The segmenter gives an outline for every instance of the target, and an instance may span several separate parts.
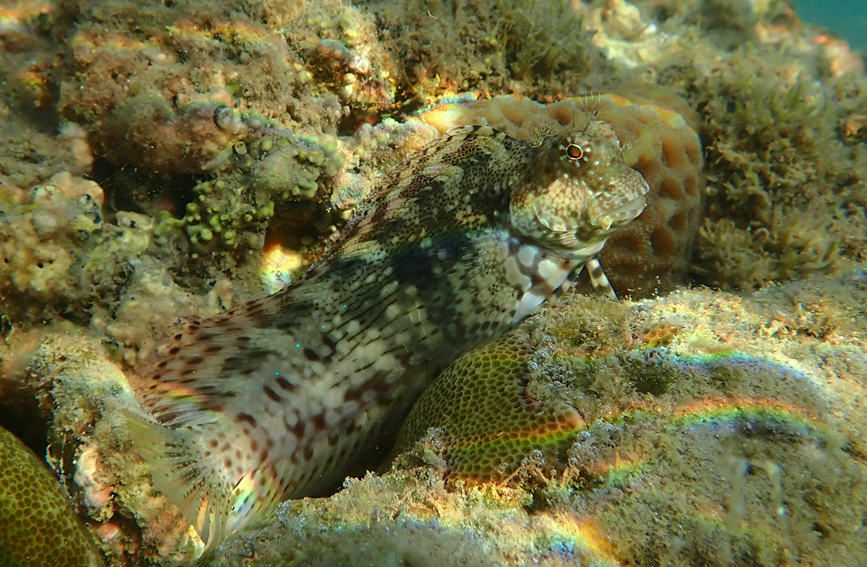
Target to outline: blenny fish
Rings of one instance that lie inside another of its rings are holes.
[[[135,450],[151,463],[154,486],[171,499],[209,545],[272,509],[282,500],[316,494],[335,486],[396,418],[400,418],[440,370],[469,349],[498,337],[533,312],[585,264],[595,287],[611,290],[596,258],[611,233],[634,219],[643,211],[648,186],[643,177],[623,162],[621,145],[609,123],[588,118],[564,132],[541,134],[533,141],[521,141],[485,125],[457,127],[406,158],[361,204],[322,256],[301,279],[275,294],[211,318],[187,320],[157,353],[142,373],[139,396],[153,417],[130,413],[128,419]]]

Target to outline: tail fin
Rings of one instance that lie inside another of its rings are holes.
[[[150,465],[154,486],[176,504],[186,520],[191,524],[208,547],[220,542],[229,533],[239,526],[245,518],[233,516],[233,491],[244,482],[233,483],[227,478],[226,471],[205,458],[197,439],[196,432],[186,427],[174,428],[156,423],[139,414],[125,410],[124,412],[135,451]]]

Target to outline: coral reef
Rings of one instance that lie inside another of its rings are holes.
[[[158,246],[175,248],[188,259],[172,266],[178,278],[201,291],[201,274],[231,273],[237,279],[257,261],[269,227],[277,235],[284,227],[331,226],[327,213],[309,208],[330,194],[328,182],[340,165],[335,136],[391,103],[392,95],[386,58],[369,43],[373,32],[369,17],[339,2],[313,3],[303,7],[237,6],[201,11],[195,3],[176,3],[124,21],[108,1],[81,5],[83,24],[70,31],[75,71],[59,83],[58,113],[87,131],[99,158],[93,168],[116,204],[140,209],[158,217]],[[308,240],[323,240],[323,228],[313,231]],[[108,17],[116,27],[91,24]],[[135,173],[115,176],[117,165]],[[206,176],[192,184],[190,175]],[[289,238],[293,249],[303,248]]]
[[[2,166],[15,187],[28,188],[62,171],[91,174],[106,194],[111,210],[133,210],[154,217],[158,237],[151,251],[182,286],[200,295],[215,278],[230,276],[245,294],[255,295],[262,250],[291,258],[290,279],[316,258],[328,233],[338,226],[377,174],[418,146],[432,131],[391,119],[464,91],[487,97],[508,91],[549,102],[590,90],[615,92],[636,104],[627,106],[602,96],[612,122],[633,122],[638,108],[650,131],[665,131],[687,148],[692,168],[698,157],[685,125],[671,122],[671,109],[703,136],[710,158],[707,212],[699,208],[704,176],[697,176],[695,191],[678,192],[693,179],[672,180],[686,169],[671,165],[655,184],[666,180],[667,196],[653,201],[635,235],[607,248],[606,268],[620,290],[637,296],[673,289],[689,273],[697,282],[727,288],[748,288],[857,262],[864,247],[865,161],[860,124],[865,91],[860,62],[840,43],[806,27],[781,3],[658,2],[611,2],[578,6],[497,1],[486,4],[303,3],[291,6],[233,4],[205,9],[190,0],[142,12],[104,0],[56,7],[27,3],[12,14],[3,34],[4,72],[10,86],[1,108],[14,121]],[[637,138],[635,154],[649,152],[646,138]],[[64,57],[59,37],[69,44],[71,57]],[[671,92],[688,97],[685,106]]]
[[[0,564],[21,567],[37,567],[45,565],[53,565],[59,567],[97,567],[105,564],[94,543],[92,535],[86,530],[70,507],[66,494],[46,467],[24,444],[8,431],[0,426],[0,535]]]
[[[407,447],[392,472],[346,483],[344,491],[327,500],[284,503],[273,522],[235,535],[219,551],[225,558],[253,552],[262,557],[313,557],[341,532],[345,546],[363,537],[367,547],[389,546],[389,534],[416,524],[425,542],[432,522],[445,534],[470,532],[493,561],[560,565],[579,560],[594,564],[656,565],[666,561],[678,564],[742,565],[821,564],[833,556],[837,565],[860,565],[867,554],[861,533],[867,516],[867,447],[861,433],[866,426],[862,376],[866,368],[864,307],[867,273],[859,271],[838,279],[818,278],[771,288],[750,297],[701,290],[675,293],[663,300],[605,304],[576,297],[529,321],[505,339],[469,354],[452,365],[424,395],[408,417],[403,438]]]
[[[70,37],[75,70],[61,81],[59,107],[60,114],[88,128],[102,156],[113,163],[145,167],[161,174],[202,171],[227,148],[244,139],[245,131],[238,122],[222,120],[219,115],[223,107],[272,119],[310,134],[335,133],[349,113],[357,114],[390,102],[389,71],[381,54],[365,41],[373,36],[369,18],[355,8],[336,2],[308,3],[284,7],[238,3],[204,10],[195,2],[180,2],[141,13],[134,4],[120,8],[112,1],[95,1],[78,6],[80,23]]]
[[[118,410],[132,407],[135,402],[130,386],[117,361],[119,353],[100,341],[87,336],[70,324],[28,332],[16,329],[7,340],[8,348],[0,348],[0,374],[13,380],[1,382],[3,398],[12,390],[17,398],[32,397],[48,417],[45,458],[75,502],[77,511],[88,520],[88,527],[111,565],[139,565],[146,556],[161,557],[176,564],[187,564],[201,551],[178,520],[177,512],[160,496],[147,489],[149,472],[143,464],[129,457],[129,439],[124,420]],[[18,423],[18,428],[29,428],[25,423]],[[15,471],[4,467],[4,473]]]
[[[275,520],[227,541],[223,563],[244,563],[252,553],[274,564],[313,563],[315,554],[335,559],[604,565],[677,563],[742,564],[811,563],[864,564],[864,414],[863,277],[812,279],[817,273],[844,273],[864,263],[867,246],[867,90],[863,57],[826,31],[803,23],[785,0],[647,0],[423,2],[275,2],[172,0],[148,5],[120,0],[20,0],[0,8],[0,375],[39,403],[43,413],[27,414],[29,431],[47,431],[47,459],[112,565],[188,565],[201,550],[165,500],[150,489],[149,470],[133,457],[118,409],[133,405],[126,379],[177,318],[214,314],[283,286],[308,267],[381,175],[450,125],[482,120],[523,134],[569,122],[575,107],[593,99],[655,191],[638,232],[608,246],[602,263],[621,296],[644,297],[692,284],[732,291],[763,289],[755,296],[696,290],[623,306],[575,297],[503,342],[469,355],[429,395],[444,406],[421,405],[411,419],[396,470],[351,481],[333,498],[284,504]],[[501,409],[520,420],[476,439],[444,426],[468,410],[447,396],[467,390],[466,375],[493,386],[504,379],[512,390],[476,394],[466,427],[505,423]],[[669,149],[653,145],[652,132],[669,140]],[[441,544],[455,549],[445,558],[432,548]],[[397,535],[418,538],[408,549]]]
[[[210,305],[210,310],[231,304],[230,285],[214,283],[206,297],[196,297],[179,289],[167,274],[166,267],[144,251],[151,249],[155,228],[153,219],[141,214],[121,211],[115,212],[113,222],[107,222],[102,188],[95,182],[63,171],[26,192],[15,188],[7,188],[0,197],[4,212],[0,217],[0,297],[4,297],[3,316],[12,328],[24,332],[59,315],[63,319],[96,328],[134,359],[136,350],[146,350],[157,334],[179,315]]]
[[[683,419],[686,406],[714,407],[716,412],[758,406],[761,411],[790,411],[810,420],[829,413],[814,385],[801,377],[797,382],[787,375],[797,371],[764,359],[768,356],[753,344],[741,351],[731,344],[712,345],[701,329],[686,331],[686,322],[649,315],[645,304],[632,307],[614,302],[601,309],[596,301],[577,296],[501,340],[473,351],[448,368],[424,394],[407,418],[398,448],[424,436],[429,427],[436,430],[433,440],[445,452],[450,477],[500,480],[512,474],[535,452],[555,469],[563,470],[567,467],[566,448],[571,439],[581,436],[601,422],[643,420],[656,413],[663,419]],[[841,284],[814,284],[807,293],[792,285],[796,295],[818,312],[828,307],[824,301],[817,304],[816,290],[824,287],[843,297],[852,292],[855,297],[831,308],[808,333],[826,341],[841,331],[837,326],[862,313],[857,297],[863,296],[862,272]],[[690,304],[690,316],[709,326],[714,319]],[[757,312],[752,318],[759,321],[764,311],[761,296],[744,310]],[[842,334],[857,337],[860,325],[846,329]],[[592,470],[588,459],[576,459],[579,468]],[[775,313],[775,319],[786,318],[786,313]],[[665,303],[659,303],[653,309],[665,309]],[[802,320],[793,313],[787,314],[793,320]],[[720,324],[714,333],[725,332]]]
[[[74,304],[83,298],[82,290],[86,290],[98,297],[107,295],[116,288],[125,276],[119,262],[106,262],[104,257],[110,254],[103,239],[103,191],[96,183],[64,172],[57,175],[27,192],[12,189],[4,193],[4,214],[0,219],[0,289],[7,294],[11,291],[28,295],[44,304],[58,304],[69,313],[81,310],[83,306]],[[123,242],[122,254],[127,254],[132,247],[129,242]]]
[[[325,208],[317,204],[331,192],[326,189],[328,181],[338,170],[340,159],[333,144],[323,144],[314,139],[301,137],[272,127],[252,134],[245,141],[238,141],[232,147],[232,156],[208,180],[197,183],[193,188],[194,199],[186,204],[184,216],[177,220],[166,212],[160,214],[156,232],[159,245],[189,250],[190,263],[184,268],[188,273],[201,274],[217,264],[225,271],[241,272],[248,262],[258,263],[258,254],[266,245],[266,230],[273,236],[272,240],[295,250],[306,250],[305,243],[321,242],[335,221]],[[178,227],[183,227],[187,240],[178,240]]]
[[[438,565],[450,566],[469,565],[482,567],[500,565],[498,561],[483,551],[480,538],[471,532],[444,525],[435,520],[423,522],[411,515],[398,513],[396,497],[405,495],[399,481],[376,483],[386,496],[379,511],[359,516],[357,503],[362,500],[373,507],[373,494],[367,486],[350,487],[341,496],[330,502],[303,501],[282,506],[278,513],[279,529],[269,526],[250,529],[242,535],[244,544],[233,543],[203,557],[196,565],[215,567],[237,565],[244,556],[240,548],[250,545],[255,549],[257,564],[262,566],[294,564],[324,567],[334,565],[374,565],[388,567]],[[419,489],[427,488],[423,483],[416,483]]]
[[[565,516],[550,516],[528,513],[526,507],[532,502],[527,492],[513,489],[469,489],[458,493],[445,490],[435,470],[416,470],[348,480],[340,493],[331,498],[288,502],[281,504],[274,521],[241,532],[199,561],[198,566],[238,565],[253,553],[261,566],[285,565],[287,558],[302,565],[325,565],[344,562],[351,565],[476,565],[533,564],[553,567],[578,564],[602,567],[618,565],[601,541],[581,522]]]

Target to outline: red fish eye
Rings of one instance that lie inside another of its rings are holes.
[[[572,160],[580,160],[584,155],[584,149],[579,145],[571,143],[566,146],[565,151],[566,157]]]

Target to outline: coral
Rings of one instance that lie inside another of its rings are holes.
[[[4,214],[0,215],[0,290],[8,299],[3,308],[4,314],[12,320],[24,322],[58,313],[69,319],[87,323],[94,314],[116,311],[119,296],[134,278],[139,256],[149,247],[152,225],[148,218],[135,213],[117,212],[112,223],[105,221],[103,189],[95,182],[63,172],[28,191],[8,191],[4,196]]]
[[[52,111],[56,100],[56,87],[54,83],[60,55],[47,29],[53,9],[49,3],[23,2],[9,8],[5,7],[0,15],[4,24],[0,27],[0,79],[5,87],[0,90],[0,192],[17,187],[29,187],[43,182],[57,173],[68,171],[78,175],[88,172],[92,163],[92,155],[83,131],[74,125],[59,122]]]
[[[625,149],[624,156],[627,164],[641,172],[651,188],[647,198],[648,205],[637,220],[611,238],[600,256],[607,274],[617,292],[640,296],[671,289],[684,280],[699,224],[703,186],[701,146],[697,135],[685,118],[673,110],[645,101],[657,99],[677,109],[684,103],[666,91],[645,89],[644,95],[634,102],[616,95],[602,95],[562,101],[545,106],[528,99],[508,96],[476,101],[462,101],[440,105],[421,113],[416,119],[435,128],[438,134],[458,125],[470,123],[487,123],[520,139],[535,139],[542,132],[563,129],[588,112],[595,112],[598,118],[611,124]]]
[[[131,458],[127,433],[118,410],[134,403],[131,389],[118,363],[112,360],[112,350],[100,341],[89,337],[70,323],[61,323],[37,333],[15,332],[0,347],[0,368],[5,379],[18,389],[35,399],[46,414],[46,459],[52,468],[60,473],[60,479],[97,540],[98,545],[112,565],[131,565],[137,563],[129,557],[150,553],[180,564],[190,564],[195,549],[163,498],[144,489],[148,472],[144,465]],[[7,468],[5,456],[2,475],[7,479],[16,468]],[[23,421],[17,426],[30,429],[33,424]],[[34,416],[24,416],[28,420],[38,419]],[[145,529],[139,527],[134,519],[138,520]],[[0,519],[8,517],[4,511]]]
[[[146,15],[138,13],[126,22],[112,2],[93,2],[85,6],[87,17],[69,33],[76,71],[60,84],[59,113],[90,131],[101,156],[115,164],[140,166],[161,174],[201,172],[226,149],[246,138],[243,128],[226,127],[216,115],[223,106],[304,129],[316,124],[310,132],[334,134],[348,110],[359,113],[389,105],[391,94],[383,59],[364,42],[375,33],[357,9],[332,2],[296,6],[222,7],[193,3],[156,7]],[[112,25],[93,24],[105,17]]]
[[[43,302],[56,301],[60,298],[75,296],[73,290],[77,287],[74,275],[81,268],[76,266],[84,251],[98,239],[103,225],[103,191],[96,183],[63,172],[51,178],[46,184],[35,187],[27,194],[20,190],[5,193],[4,213],[0,221],[0,288],[7,292],[11,289],[30,295]]]
[[[480,398],[479,412],[513,437],[492,445],[512,452],[492,469],[465,460],[447,479],[449,428],[429,431],[420,419],[396,470],[347,482],[344,491],[330,498],[283,504],[276,520],[226,542],[227,562],[268,556],[270,563],[357,548],[376,557],[394,542],[409,560],[450,561],[426,546],[453,545],[455,562],[507,564],[823,564],[864,565],[863,520],[864,339],[864,277],[812,278],[863,264],[867,247],[867,89],[863,57],[836,38],[799,20],[789,1],[668,0],[421,2],[273,2],[174,0],[160,2],[25,0],[0,7],[0,372],[42,403],[45,416],[28,416],[27,428],[48,432],[49,458],[113,564],[187,565],[198,551],[163,498],[149,491],[148,471],[132,455],[123,423],[113,410],[128,405],[125,377],[177,317],[212,315],[283,285],[307,267],[381,174],[475,108],[486,121],[529,133],[540,124],[567,124],[578,93],[607,92],[599,98],[625,144],[643,118],[651,132],[699,132],[706,165],[696,180],[703,208],[664,195],[646,210],[658,218],[632,240],[642,251],[602,259],[621,295],[661,292],[686,280],[723,289],[762,289],[751,296],[695,290],[651,302],[616,305],[571,298],[576,308],[558,307],[502,345],[493,345],[467,359],[467,374],[490,380],[489,368],[500,367],[527,396],[502,406],[524,420],[561,433],[535,436],[503,423]],[[497,102],[472,102],[421,109],[459,94],[483,99],[511,93],[519,115],[496,115]],[[574,429],[557,429],[572,406],[580,413]],[[418,548],[406,550],[392,535],[420,538]],[[499,482],[465,488],[491,469]],[[484,446],[468,443],[461,450],[485,455]],[[753,386],[764,399],[737,398]],[[642,258],[641,277],[624,273]],[[640,136],[629,151],[649,151]],[[677,251],[664,258],[652,246]],[[547,408],[539,417],[520,409]],[[15,401],[4,395],[0,414]],[[566,437],[584,435],[580,448]],[[670,109],[689,127],[671,121]]]
[[[528,503],[525,493],[472,490],[459,494],[444,491],[441,483],[425,470],[406,474],[394,473],[348,480],[341,492],[328,499],[309,499],[282,503],[273,521],[236,534],[219,547],[218,552],[202,557],[199,566],[235,565],[254,553],[258,564],[266,566],[286,565],[287,560],[303,565],[345,564],[350,565],[501,565],[530,563],[553,567],[579,564],[597,567],[610,567],[616,564],[606,552],[604,543],[593,539],[570,518],[555,518],[528,513],[521,505]]]
[[[283,533],[276,533],[272,530],[264,529],[259,532],[252,530],[241,538],[245,543],[234,543],[227,549],[221,546],[219,554],[206,555],[197,563],[201,567],[215,567],[235,565],[245,556],[244,547],[255,546],[257,565],[278,565],[295,564],[313,567],[325,567],[335,565],[374,565],[388,567],[438,565],[451,566],[472,565],[482,567],[500,565],[497,561],[483,552],[473,534],[439,525],[436,521],[424,522],[408,517],[394,521],[389,518],[374,516],[364,523],[342,522],[326,509],[306,508],[285,510],[279,515],[287,530]],[[310,514],[321,517],[320,521],[313,523],[306,518]]]
[[[230,273],[234,279],[249,279],[267,239],[269,245],[284,245],[307,265],[335,221],[316,202],[327,200],[344,154],[338,150],[338,135],[354,130],[360,123],[376,120],[394,101],[393,68],[377,41],[373,17],[339,2],[217,6],[188,2],[156,7],[142,15],[129,6],[119,13],[112,2],[95,1],[83,5],[76,17],[81,23],[65,30],[72,48],[74,72],[65,74],[59,85],[57,113],[88,132],[96,157],[94,176],[104,186],[115,206],[147,213],[155,218],[156,246],[179,250],[170,269],[181,284],[200,292],[213,278]],[[56,16],[59,28],[67,24],[62,11]]]
[[[525,388],[537,408],[567,401],[585,418],[570,441],[563,440],[562,462],[553,462],[544,445],[528,446],[518,474],[493,469],[501,483],[469,486],[472,477],[459,477],[451,466],[446,426],[425,435],[423,444],[404,454],[391,472],[347,480],[342,491],[330,498],[285,502],[271,520],[232,536],[203,565],[224,565],[253,554],[265,565],[280,565],[289,557],[301,563],[354,549],[361,560],[371,553],[440,562],[465,561],[469,545],[471,563],[566,565],[657,565],[667,559],[676,564],[823,564],[832,556],[839,565],[862,565],[867,549],[859,535],[867,502],[867,470],[865,466],[863,376],[867,363],[863,350],[865,273],[858,272],[839,279],[817,278],[770,288],[754,296],[743,297],[704,290],[672,294],[665,299],[629,304],[606,303],[600,314],[590,308],[599,301],[582,300],[550,310],[520,330],[536,352],[527,352],[513,336],[457,364],[470,372],[462,377],[450,374],[455,397],[473,390],[476,378],[486,380],[476,389],[506,387],[515,367],[524,364]],[[504,427],[501,442],[494,431],[475,447],[501,450],[518,447],[506,418],[514,411],[516,399],[505,405],[499,393],[476,397],[475,411],[494,420],[491,424],[448,406],[450,388],[442,387],[426,415],[434,419],[444,412],[460,421],[447,423],[464,437],[469,423]],[[391,547],[390,533],[418,535],[418,546],[410,553],[403,546]],[[430,540],[455,546],[450,557],[427,553]],[[668,349],[647,345],[663,332]],[[632,336],[646,337],[628,347],[623,344]],[[555,464],[564,469],[563,475],[550,473]]]
[[[447,368],[425,392],[405,420],[395,446],[396,453],[409,447],[433,428],[433,436],[427,441],[445,450],[449,480],[503,480],[530,463],[543,468],[563,470],[567,451],[578,431],[585,428],[586,409],[527,388],[535,388],[533,376],[555,366],[569,368],[569,359],[598,356],[616,351],[631,339],[627,321],[629,310],[618,302],[603,302],[575,296],[572,301],[574,307],[547,310],[545,329],[524,325],[497,342],[476,349]],[[537,345],[538,337],[557,337],[554,344]],[[560,375],[573,370],[552,370]]]
[[[448,484],[457,488],[482,481],[515,482],[536,492],[535,508],[545,515],[571,510],[605,535],[614,556],[641,565],[655,565],[663,556],[694,565],[721,556],[733,564],[775,565],[792,557],[808,563],[834,554],[842,564],[856,565],[863,561],[867,548],[853,542],[867,504],[863,401],[851,398],[863,389],[859,376],[867,365],[859,335],[863,330],[864,272],[838,280],[823,279],[770,290],[751,300],[734,296],[709,302],[709,292],[676,293],[665,301],[628,307],[612,304],[608,325],[602,325],[591,307],[599,301],[573,299],[531,321],[500,341],[467,354],[448,368],[424,394],[408,416],[401,437],[405,448],[420,437],[423,441],[397,461],[406,466],[413,454],[432,464],[439,453]],[[623,343],[625,333],[657,345],[660,330],[668,347]],[[811,359],[803,344],[827,353],[824,362]],[[833,374],[839,382],[828,389],[824,375]],[[660,518],[651,535],[644,528]],[[768,313],[776,313],[774,325],[768,325]],[[840,297],[839,304],[822,297]]]
[[[634,102],[615,96],[603,95],[598,114],[600,118],[611,123],[626,148],[624,158],[644,176],[651,188],[647,206],[641,217],[625,232],[610,240],[601,259],[612,282],[619,289],[637,296],[645,296],[654,291],[668,291],[684,281],[701,215],[704,176],[700,140],[684,117],[670,109],[653,103]]]
[[[230,564],[254,553],[262,565],[281,565],[291,557],[302,564],[356,550],[353,557],[482,564],[522,563],[614,565],[629,558],[639,565],[652,565],[669,556],[685,563],[701,563],[725,556],[730,563],[777,564],[786,557],[816,563],[833,554],[841,565],[859,565],[866,552],[857,535],[867,501],[864,440],[858,434],[866,428],[862,377],[867,368],[863,347],[865,275],[861,272],[842,278],[792,283],[744,297],[703,290],[676,293],[663,300],[623,303],[574,298],[519,328],[523,343],[510,338],[457,363],[472,372],[452,373],[452,388],[438,386],[437,404],[425,416],[458,416],[464,428],[488,426],[487,442],[467,443],[462,448],[488,455],[460,472],[449,452],[457,431],[444,422],[431,436],[422,422],[417,428],[426,440],[398,459],[403,468],[346,482],[342,491],[330,498],[285,502],[274,515],[226,540],[217,555],[203,556],[200,565]],[[123,426],[111,408],[131,402],[121,372],[95,355],[99,348],[66,330],[44,339],[24,374],[54,386],[44,406],[60,408],[50,436],[54,447],[63,447],[63,468],[73,471],[86,509],[112,558],[158,556],[162,565],[187,564],[195,550],[163,499],[146,490],[146,469],[131,458]],[[520,407],[558,409],[547,414],[524,413],[527,426],[558,424],[549,417],[570,417],[556,434],[534,436],[503,418]],[[492,397],[478,396],[471,416],[456,411],[449,396],[473,390],[473,377],[483,377],[476,390],[494,388]],[[486,461],[500,483],[469,487]],[[500,392],[516,391],[498,380],[511,377],[523,396],[506,404]],[[501,470],[493,449],[514,455]],[[412,537],[412,548],[396,543]],[[658,348],[660,332],[667,348]]]
[[[175,318],[194,309],[215,310],[232,304],[233,287],[223,280],[211,280],[207,295],[196,297],[178,288],[169,275],[166,266],[179,263],[178,253],[156,249],[154,234],[157,228],[150,216],[130,212],[116,211],[110,223],[105,219],[103,190],[95,182],[64,172],[27,192],[11,188],[0,195],[0,294],[4,298],[0,313],[15,330],[27,331],[38,321],[65,319],[96,329],[123,351],[123,356],[134,362],[137,351],[147,352],[154,339]]]
[[[59,133],[47,133],[26,120],[18,113],[0,103],[0,172],[1,193],[14,192],[16,188],[30,187],[43,183],[58,173],[69,172],[76,175],[89,173],[93,160],[92,152],[82,130],[75,125],[69,124],[62,126]],[[0,197],[0,204],[7,199]]]
[[[71,508],[65,494],[55,478],[33,452],[7,430],[0,428],[0,541],[0,564],[24,567],[51,565],[59,567],[96,567],[104,564],[103,558],[97,550],[91,535],[83,526]]]
[[[249,251],[259,252],[265,246],[266,229],[272,227],[272,234],[278,232],[279,222],[273,226],[275,210],[284,224],[295,218],[296,230],[276,239],[285,243],[295,237],[294,249],[303,248],[299,240],[306,227],[319,227],[309,231],[310,240],[319,239],[333,223],[326,212],[315,204],[329,194],[329,179],[334,176],[342,163],[334,145],[299,136],[271,127],[244,141],[235,143],[227,163],[216,171],[211,179],[197,183],[193,189],[195,198],[186,205],[186,213],[179,221],[164,214],[156,232],[170,234],[177,225],[183,226],[197,256],[203,256],[208,264],[213,264],[217,253],[229,256],[218,263],[225,271],[235,261],[250,261]],[[194,264],[191,268],[201,272],[201,267]]]
[[[522,462],[552,463],[565,458],[565,452],[575,434],[583,424],[582,416],[572,407],[562,402],[549,402],[536,400],[526,393],[527,363],[532,351],[526,337],[519,331],[491,345],[478,348],[460,362],[448,368],[425,393],[422,402],[417,404],[404,423],[401,436],[397,441],[398,448],[420,438],[428,428],[435,428],[432,442],[445,448],[450,478],[469,478],[475,480],[501,480],[518,469]]]

